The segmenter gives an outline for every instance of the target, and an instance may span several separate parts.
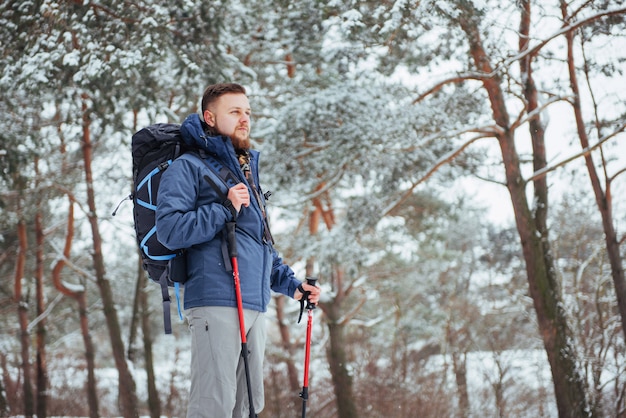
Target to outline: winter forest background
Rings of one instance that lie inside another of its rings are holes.
[[[626,417],[626,289],[623,248],[626,222],[626,6],[622,0],[448,0],[397,1],[319,0],[206,0],[66,1],[4,0],[0,5],[0,359],[0,416],[184,416],[188,386],[188,335],[184,323],[175,323],[173,336],[163,335],[160,288],[147,281],[139,263],[132,226],[132,204],[127,201],[112,213],[131,188],[130,138],[133,132],[153,122],[179,122],[197,109],[203,88],[212,82],[235,81],[246,85],[253,108],[253,139],[260,151],[263,188],[273,191],[268,208],[279,251],[301,278],[314,274],[326,292],[314,317],[308,414],[313,417]],[[294,417],[300,413],[306,323],[297,324],[299,303],[277,296],[271,305],[266,367],[266,407],[261,417]]]

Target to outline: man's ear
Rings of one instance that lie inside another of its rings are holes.
[[[207,109],[207,110],[204,111],[204,115],[203,113],[205,123],[211,127],[214,127],[215,125],[215,118],[212,112]]]

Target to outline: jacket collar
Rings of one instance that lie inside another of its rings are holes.
[[[205,130],[203,124],[199,115],[195,113],[188,116],[181,125],[181,134],[184,141],[188,146],[202,149],[210,153],[219,155],[220,156],[225,156],[229,154],[234,154],[234,149],[230,140],[228,137],[220,135],[214,136],[209,135]]]

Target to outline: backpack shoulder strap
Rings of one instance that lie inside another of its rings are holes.
[[[195,150],[193,151],[188,151],[187,154],[193,155],[203,163],[209,170],[210,175],[205,175],[204,178],[216,192],[222,201],[221,203],[230,211],[234,219],[236,219],[237,213],[231,202],[228,199],[228,190],[240,182],[239,178],[221,161],[213,154],[209,153],[204,150]]]
[[[222,201],[222,205],[229,210],[233,219],[236,220],[238,214],[232,203],[228,198],[228,190],[240,182],[236,175],[214,155],[202,150],[189,151],[185,154],[193,155],[205,165],[209,168],[209,175],[205,175],[204,178],[216,192]],[[225,267],[228,272],[232,272],[232,265],[229,255],[228,246],[225,229],[222,238],[221,249]]]
[[[210,153],[204,150],[198,150],[197,156],[207,165],[209,169],[219,177],[226,186],[228,188],[232,187],[239,183],[240,179],[218,158],[216,154]]]

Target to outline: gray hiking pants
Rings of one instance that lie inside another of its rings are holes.
[[[245,418],[249,417],[248,398],[248,389],[246,381],[244,363],[241,353],[241,337],[237,309],[228,307],[193,307],[185,312],[191,333],[191,381],[190,394],[186,418]],[[244,310],[244,319],[246,330],[247,346],[249,353],[250,379],[255,412],[259,413],[264,408],[263,362],[266,339],[265,317],[264,313],[251,310]]]

